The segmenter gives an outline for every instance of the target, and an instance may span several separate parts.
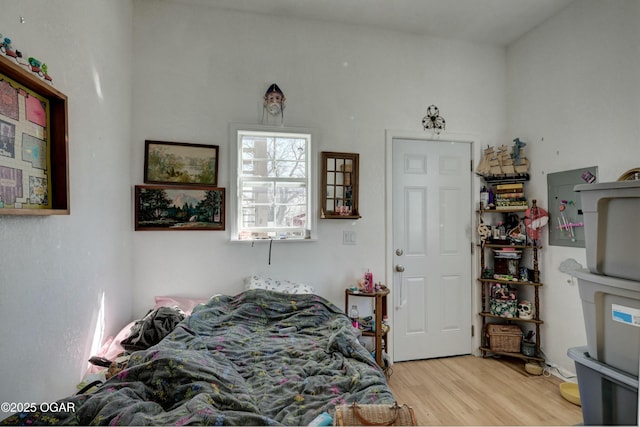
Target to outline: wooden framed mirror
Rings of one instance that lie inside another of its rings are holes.
[[[355,153],[325,152],[321,152],[321,184],[320,217],[324,219],[357,219],[361,218],[358,206],[359,154]]]

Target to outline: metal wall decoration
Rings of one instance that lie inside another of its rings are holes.
[[[445,129],[446,123],[444,118],[440,116],[438,107],[434,105],[430,105],[427,110],[427,115],[423,117],[422,122],[424,130],[431,129],[437,134],[438,134]]]

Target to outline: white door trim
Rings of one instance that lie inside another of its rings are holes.
[[[394,139],[439,140],[466,143],[470,144],[471,154],[471,163],[470,168],[475,165],[474,154],[476,149],[475,144],[479,139],[478,135],[472,134],[447,132],[438,136],[430,132],[409,130],[386,129],[385,134],[385,267],[385,283],[392,289],[387,298],[387,304],[389,308],[395,307],[393,297],[394,293],[392,288],[394,271],[393,244],[393,199],[392,195],[393,185],[393,148],[392,143]],[[473,354],[478,354],[480,331],[478,331],[480,324],[475,314],[479,311],[477,286],[472,286],[471,305],[471,318],[475,331],[475,335],[472,340],[472,346]],[[471,173],[471,189],[472,197],[471,206],[476,206],[479,193],[479,179],[474,178]],[[471,279],[475,282],[477,276],[473,271],[477,271],[477,256],[472,256],[472,264]],[[389,339],[387,343],[387,351],[393,363],[393,339]],[[474,247],[476,242],[476,235],[472,233]],[[393,334],[393,326],[390,333]],[[389,314],[394,312],[390,309]]]

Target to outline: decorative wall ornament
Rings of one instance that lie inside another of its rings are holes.
[[[48,73],[48,68],[46,64],[37,59],[32,57],[28,57],[19,50],[14,47],[12,41],[9,37],[4,37],[0,32],[0,52],[12,59],[21,66],[35,74],[40,78],[44,80],[49,84],[53,84],[52,78]]]
[[[283,123],[285,103],[286,98],[281,90],[276,83],[272,83],[264,94],[263,111],[263,115],[262,120],[263,124],[267,124],[269,120],[269,116],[275,117],[280,116],[280,123]],[[266,116],[264,112],[268,113]]]
[[[69,215],[70,209],[67,97],[42,79],[37,77],[20,64],[10,55],[0,55],[0,215]]]
[[[427,110],[427,115],[423,117],[422,122],[424,130],[431,129],[437,134],[444,130],[446,125],[444,118],[440,116],[438,107],[434,105],[430,105]]]

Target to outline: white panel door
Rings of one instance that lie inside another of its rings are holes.
[[[471,353],[471,261],[471,178],[470,165],[471,143],[393,138],[392,142],[393,258],[393,299],[395,307],[393,322],[394,360],[401,361],[467,354]]]

